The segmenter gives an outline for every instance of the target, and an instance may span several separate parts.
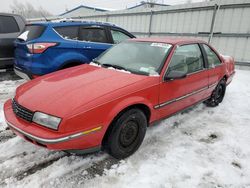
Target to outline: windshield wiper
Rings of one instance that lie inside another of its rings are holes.
[[[129,70],[119,65],[111,64],[104,63],[106,64],[101,64],[102,66],[107,67],[112,67],[116,69],[123,70],[130,72]]]
[[[94,59],[91,61],[96,64],[101,65],[101,64],[98,60]]]

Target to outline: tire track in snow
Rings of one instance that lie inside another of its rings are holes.
[[[25,152],[21,152],[23,153],[16,154],[7,158],[0,158],[0,164],[1,164],[9,160],[11,160],[15,158],[22,158],[28,154]]]
[[[0,131],[0,143],[3,143],[7,141],[12,138],[16,137],[16,135],[10,130],[2,130],[4,131]]]
[[[82,156],[82,160],[81,158],[80,161],[84,161],[85,160],[89,161],[82,165],[77,165],[77,167],[73,167],[70,171],[59,176],[58,178],[54,178],[52,181],[49,179],[42,183],[43,184],[39,187],[49,187],[53,185],[54,188],[60,187],[63,185],[68,188],[72,187],[70,186],[75,187],[76,184],[81,186],[84,184],[86,180],[93,179],[98,176],[100,176],[104,175],[106,171],[112,168],[112,166],[119,163],[119,160],[113,158],[107,155],[102,152],[100,152],[93,155],[93,154]]]
[[[109,156],[103,160],[97,162],[93,162],[89,167],[85,168],[79,167],[81,168],[76,169],[72,172],[69,173],[62,177],[61,176],[62,181],[71,182],[80,182],[85,183],[81,180],[91,179],[96,177],[97,176],[102,176],[106,170],[112,169],[111,168],[112,166],[120,162],[116,159]]]
[[[7,169],[0,172],[0,186],[7,186],[6,181],[6,179],[15,179],[18,181],[20,181],[25,178],[31,175],[36,173],[36,172],[46,168],[62,158],[68,155],[69,154],[63,153],[62,154],[49,157],[44,157],[45,160],[42,160],[34,162],[32,165],[28,166],[23,169],[18,170],[20,171],[14,172],[13,172],[10,174],[5,175],[5,172]],[[24,153],[14,156],[10,157],[9,160],[12,159],[16,158],[18,156],[22,158],[25,158],[28,154],[24,152]]]
[[[19,181],[25,178],[26,177],[36,173],[36,172],[45,168],[46,168],[51,165],[55,162],[64,157],[68,155],[66,153],[65,155],[57,156],[50,159],[47,159],[38,163],[36,163],[32,166],[28,168],[23,170],[24,171],[20,171],[13,177],[15,178]]]

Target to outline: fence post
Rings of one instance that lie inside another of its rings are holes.
[[[109,14],[106,14],[106,22],[110,21],[109,20]]]
[[[149,24],[148,33],[148,37],[152,36],[151,35],[151,27],[152,23],[153,11],[151,9],[150,16]]]
[[[215,4],[213,12],[213,15],[211,24],[209,36],[208,43],[210,44],[212,41],[214,30],[215,22],[218,9],[219,11],[219,6],[216,4]]]

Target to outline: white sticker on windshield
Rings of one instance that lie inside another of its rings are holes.
[[[141,67],[139,70],[143,72],[149,73],[150,76],[157,76],[160,75],[156,72],[154,67],[147,67],[149,68],[145,67]]]
[[[19,37],[18,35],[18,39],[22,39],[22,40],[26,41],[28,37],[29,31],[27,31],[23,32]]]
[[[139,70],[143,72],[149,73],[147,72],[149,72],[149,68],[143,67],[142,66]]]
[[[162,43],[152,43],[151,46],[154,47],[159,47],[168,49],[172,46],[170,44]]]

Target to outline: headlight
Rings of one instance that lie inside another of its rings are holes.
[[[36,123],[52,129],[57,130],[59,125],[61,121],[61,118],[56,117],[43,113],[39,112],[35,112],[34,116],[33,117],[33,122],[35,122]]]

